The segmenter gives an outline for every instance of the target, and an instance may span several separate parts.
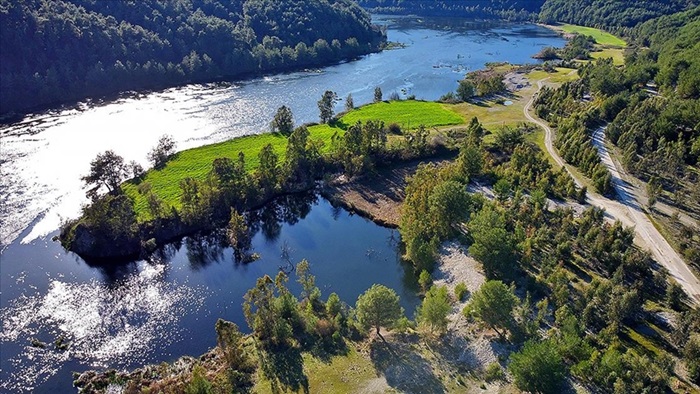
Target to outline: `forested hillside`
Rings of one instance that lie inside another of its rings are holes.
[[[351,0],[232,0],[149,0],[127,1],[75,0],[0,0],[0,30],[2,45],[0,56],[0,113],[26,110],[30,108],[132,89],[153,88],[195,81],[213,80],[253,73],[324,64],[370,52],[378,48],[385,36],[371,24],[369,15]]]
[[[522,20],[535,19],[544,0],[483,0],[461,1],[427,0],[357,0],[360,5],[374,12],[396,14],[412,14],[430,16],[450,16],[471,17],[491,19],[496,18],[512,20]]]
[[[602,27],[633,27],[640,23],[660,16],[682,11],[696,3],[691,0],[558,0],[546,0],[542,6],[539,19],[545,23],[564,22],[580,25]]]

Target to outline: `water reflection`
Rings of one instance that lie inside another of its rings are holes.
[[[156,341],[176,341],[182,332],[174,325],[180,315],[197,311],[203,303],[202,289],[167,281],[168,265],[128,264],[119,274],[120,278],[109,275],[107,283],[94,280],[87,283],[71,283],[60,280],[51,280],[46,294],[34,294],[20,297],[12,301],[8,307],[0,310],[3,327],[0,333],[4,356],[12,367],[9,379],[1,379],[0,388],[9,392],[32,391],[60,369],[61,363],[72,362],[92,367],[118,367],[127,363],[138,363],[147,360]]]

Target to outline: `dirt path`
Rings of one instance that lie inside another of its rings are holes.
[[[624,181],[620,172],[611,158],[603,141],[603,128],[595,131],[593,141],[598,149],[602,162],[608,169],[613,177],[613,184],[620,198],[620,202],[612,200],[590,191],[587,194],[587,203],[605,209],[608,216],[621,221],[624,225],[634,227],[637,235],[634,240],[640,246],[649,250],[657,261],[668,269],[669,273],[683,288],[694,303],[700,304],[700,282],[685,263],[653,225],[648,217],[642,212],[639,203],[629,191],[629,184]],[[553,147],[553,132],[548,125],[532,116],[529,111],[537,95],[536,93],[524,107],[524,114],[527,119],[541,127],[545,130],[545,147],[557,164],[567,169],[578,186],[582,186],[583,182],[576,177]],[[539,92],[545,79],[537,82]]]
[[[623,169],[616,166],[611,157],[605,144],[604,133],[605,127],[600,127],[593,133],[593,143],[597,148],[602,162],[611,174],[613,185],[620,199],[626,206],[635,223],[636,232],[647,241],[647,246],[657,261],[661,262],[668,270],[670,274],[686,291],[694,299],[696,303],[700,303],[700,282],[690,269],[666,240],[653,225],[647,215],[643,211],[638,200],[635,196],[633,184],[627,181],[630,177]]]

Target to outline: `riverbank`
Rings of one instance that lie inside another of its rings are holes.
[[[453,311],[448,317],[450,321],[448,332],[440,339],[419,328],[401,332],[381,330],[386,342],[382,341],[373,333],[364,339],[345,340],[346,353],[329,356],[312,352],[302,352],[303,372],[308,378],[309,393],[348,393],[423,392],[427,393],[448,392],[497,392],[501,389],[513,387],[508,379],[492,377],[485,372],[490,365],[500,365],[500,359],[506,359],[512,350],[511,346],[501,344],[494,332],[470,321],[461,313],[469,298],[453,302]],[[216,347],[197,357],[182,357],[173,362],[146,366],[130,371],[88,371],[75,376],[75,386],[85,393],[100,393],[116,391],[184,391],[192,381],[196,369],[213,385],[221,382],[217,379],[225,369],[225,361],[220,348]],[[465,283],[470,294],[478,290],[485,280],[480,264],[465,253],[464,247],[456,243],[446,243],[441,249],[435,273],[435,284],[447,286],[452,295],[457,283]],[[259,369],[254,374],[253,393],[271,393],[270,384]],[[252,336],[246,336],[243,340],[245,350],[254,354],[254,342]]]
[[[399,228],[402,207],[405,196],[405,188],[408,178],[415,174],[419,164],[428,162],[441,163],[449,156],[455,157],[453,152],[446,152],[442,157],[425,160],[419,160],[398,164],[358,178],[351,178],[342,174],[336,176],[324,184],[320,191],[321,195],[333,203],[337,204],[350,211],[370,219],[377,224],[391,228]]]
[[[368,167],[361,166],[359,174],[366,174],[374,165],[387,166],[418,158],[427,158],[454,150],[439,143],[413,142],[413,131],[409,125],[423,129],[465,123],[465,118],[453,110],[454,106],[426,101],[406,100],[374,103],[349,111],[328,124],[314,124],[298,128],[288,137],[274,133],[241,137],[176,153],[162,168],[152,169],[142,176],[125,182],[120,186],[120,192],[101,197],[84,210],[82,218],[63,226],[59,239],[66,248],[84,257],[114,260],[128,260],[151,252],[163,244],[199,231],[209,231],[227,224],[231,207],[244,211],[258,208],[277,196],[311,190],[317,180],[329,174],[358,165],[347,160],[363,155]],[[360,125],[356,130],[364,143],[346,142],[344,136],[349,127]],[[398,222],[398,211],[394,210],[380,223],[395,227]],[[393,123],[399,129],[389,135]],[[398,183],[403,175],[397,174],[393,181]],[[266,148],[268,156],[262,157]]]

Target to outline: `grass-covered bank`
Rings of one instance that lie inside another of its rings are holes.
[[[621,47],[626,47],[626,41],[612,34],[597,28],[576,25],[568,24],[562,24],[555,27],[566,33],[573,33],[585,35],[593,37],[597,44]]]
[[[376,103],[352,110],[323,124],[301,126],[295,129],[289,126],[285,134],[275,133],[247,136],[171,154],[156,167],[120,185],[116,180],[128,173],[115,152],[106,152],[91,163],[91,174],[95,176],[91,193],[94,202],[86,207],[81,218],[63,227],[60,237],[65,247],[85,257],[108,258],[114,257],[128,258],[190,233],[223,227],[233,214],[258,207],[275,196],[311,189],[316,181],[331,173],[343,172],[352,176],[363,174],[379,166],[401,161],[430,156],[441,150],[444,144],[434,140],[435,128],[448,124],[464,123],[464,118],[444,104],[411,100]],[[110,192],[102,197],[96,197],[96,191],[105,184]],[[108,157],[110,165],[103,165]]]
[[[188,177],[204,181],[209,173],[214,160],[221,157],[236,160],[241,151],[245,156],[245,169],[251,173],[259,167],[258,153],[267,145],[271,145],[281,161],[285,160],[287,144],[287,137],[276,133],[266,133],[258,135],[244,136],[219,143],[193,148],[177,153],[162,169],[150,169],[141,180],[123,183],[123,190],[133,201],[139,223],[153,219],[149,209],[146,196],[138,192],[138,184],[146,182],[150,183],[153,192],[165,205],[180,210],[182,191],[180,181]],[[396,123],[404,130],[410,130],[422,125],[428,128],[440,126],[463,124],[465,119],[454,110],[454,106],[432,102],[409,100],[374,103],[361,107],[347,113],[331,124],[321,124],[309,126],[309,139],[321,143],[321,154],[330,153],[333,135],[342,136],[348,127],[358,122],[375,121],[383,121],[387,126],[392,123]]]

